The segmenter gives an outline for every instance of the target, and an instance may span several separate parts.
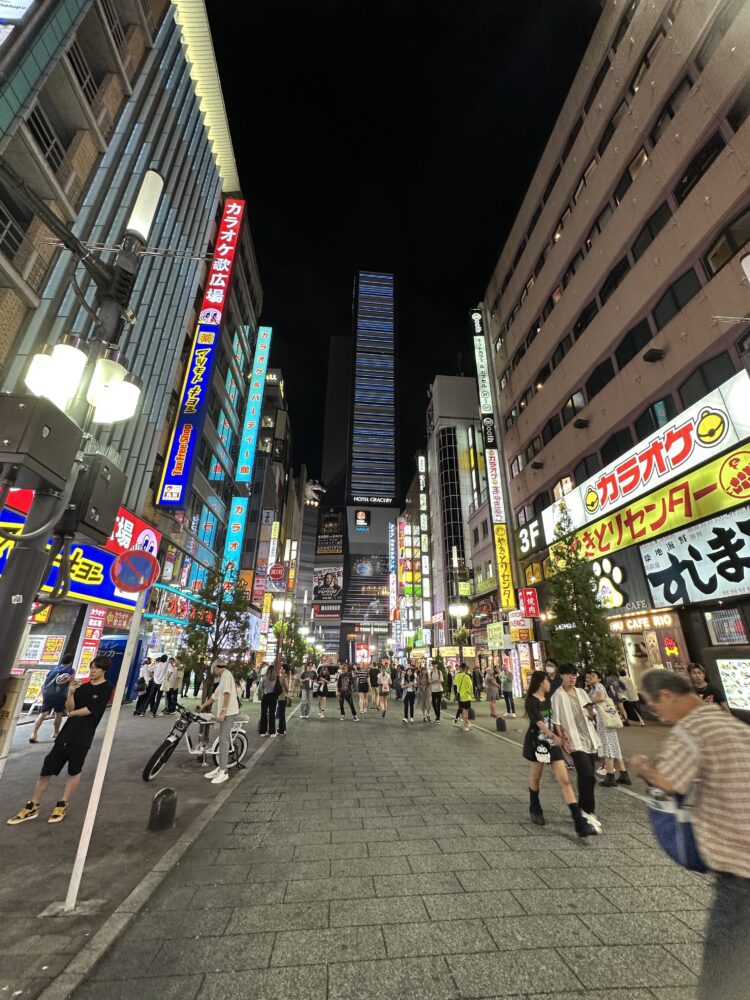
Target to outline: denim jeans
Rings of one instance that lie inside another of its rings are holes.
[[[506,706],[506,709],[509,714],[515,714],[515,709],[514,700],[512,691],[502,691]]]
[[[698,1000],[746,1000],[750,992],[750,949],[747,944],[750,939],[750,880],[727,873],[716,873],[714,897],[710,910],[704,946],[703,965],[697,993]]]
[[[312,690],[303,688],[300,693],[300,717],[304,718],[309,717],[312,698]]]

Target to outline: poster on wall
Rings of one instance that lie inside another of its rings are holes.
[[[327,603],[340,602],[343,588],[343,566],[336,567],[326,566],[314,569],[313,600]]]
[[[655,607],[683,605],[709,600],[724,599],[747,594],[750,580],[750,510],[745,507],[708,520],[698,525],[691,525],[662,539],[640,546],[640,553]]]
[[[750,660],[744,659],[717,659],[717,665],[730,709],[731,708],[750,712]]]
[[[316,544],[316,555],[341,555],[343,551],[343,537],[344,529],[342,512],[334,510],[320,512],[319,519],[319,526]]]

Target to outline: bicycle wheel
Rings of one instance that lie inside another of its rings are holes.
[[[142,777],[145,782],[151,781],[167,763],[177,746],[177,741],[173,741],[165,740],[158,748],[149,760],[142,773]]]
[[[230,743],[228,762],[228,767],[233,768],[243,761],[248,751],[248,742],[246,733],[242,730],[238,730],[234,736],[232,745]],[[211,756],[216,767],[219,767],[219,738],[217,737],[211,749]]]

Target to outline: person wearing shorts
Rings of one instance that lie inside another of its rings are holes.
[[[97,727],[109,702],[112,687],[104,678],[110,662],[106,656],[96,656],[90,666],[90,683],[81,684],[73,678],[69,683],[65,707],[67,719],[52,748],[45,758],[31,798],[17,814],[7,821],[8,825],[17,825],[36,818],[39,814],[41,800],[53,776],[58,776],[67,764],[68,775],[62,799],[58,801],[49,818],[48,823],[60,823],[65,816],[69,801],[80,783],[81,773]]]
[[[454,682],[458,703],[458,707],[454,721],[454,725],[458,724],[461,716],[463,716],[463,731],[466,732],[470,731],[469,721],[473,688],[473,680],[466,663],[461,663],[459,670],[455,674]]]
[[[370,707],[373,711],[377,711],[379,700],[378,680],[380,671],[378,667],[371,665],[369,671]]]
[[[42,709],[36,721],[29,739],[30,744],[37,743],[40,726],[53,714],[54,716],[53,741],[58,737],[64,715],[69,683],[75,674],[73,663],[74,658],[72,654],[65,654],[62,658],[60,664],[49,671],[45,680],[42,691],[43,700]]]
[[[356,672],[359,709],[359,714],[366,714],[368,705],[369,683],[369,669],[363,665],[359,665]]]
[[[325,718],[325,709],[328,690],[328,683],[330,679],[330,674],[327,666],[321,665],[318,670],[318,681],[316,690],[318,698],[319,710],[318,716],[322,719]]]

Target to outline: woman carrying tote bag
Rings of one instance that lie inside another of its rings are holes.
[[[602,672],[595,668],[591,668],[586,677],[590,703],[594,705],[596,713],[597,733],[601,741],[607,774],[601,784],[602,787],[613,787],[617,784],[633,785],[625,766],[616,729],[623,725],[616,707],[608,696],[602,681]],[[615,779],[615,768],[619,773]]]

